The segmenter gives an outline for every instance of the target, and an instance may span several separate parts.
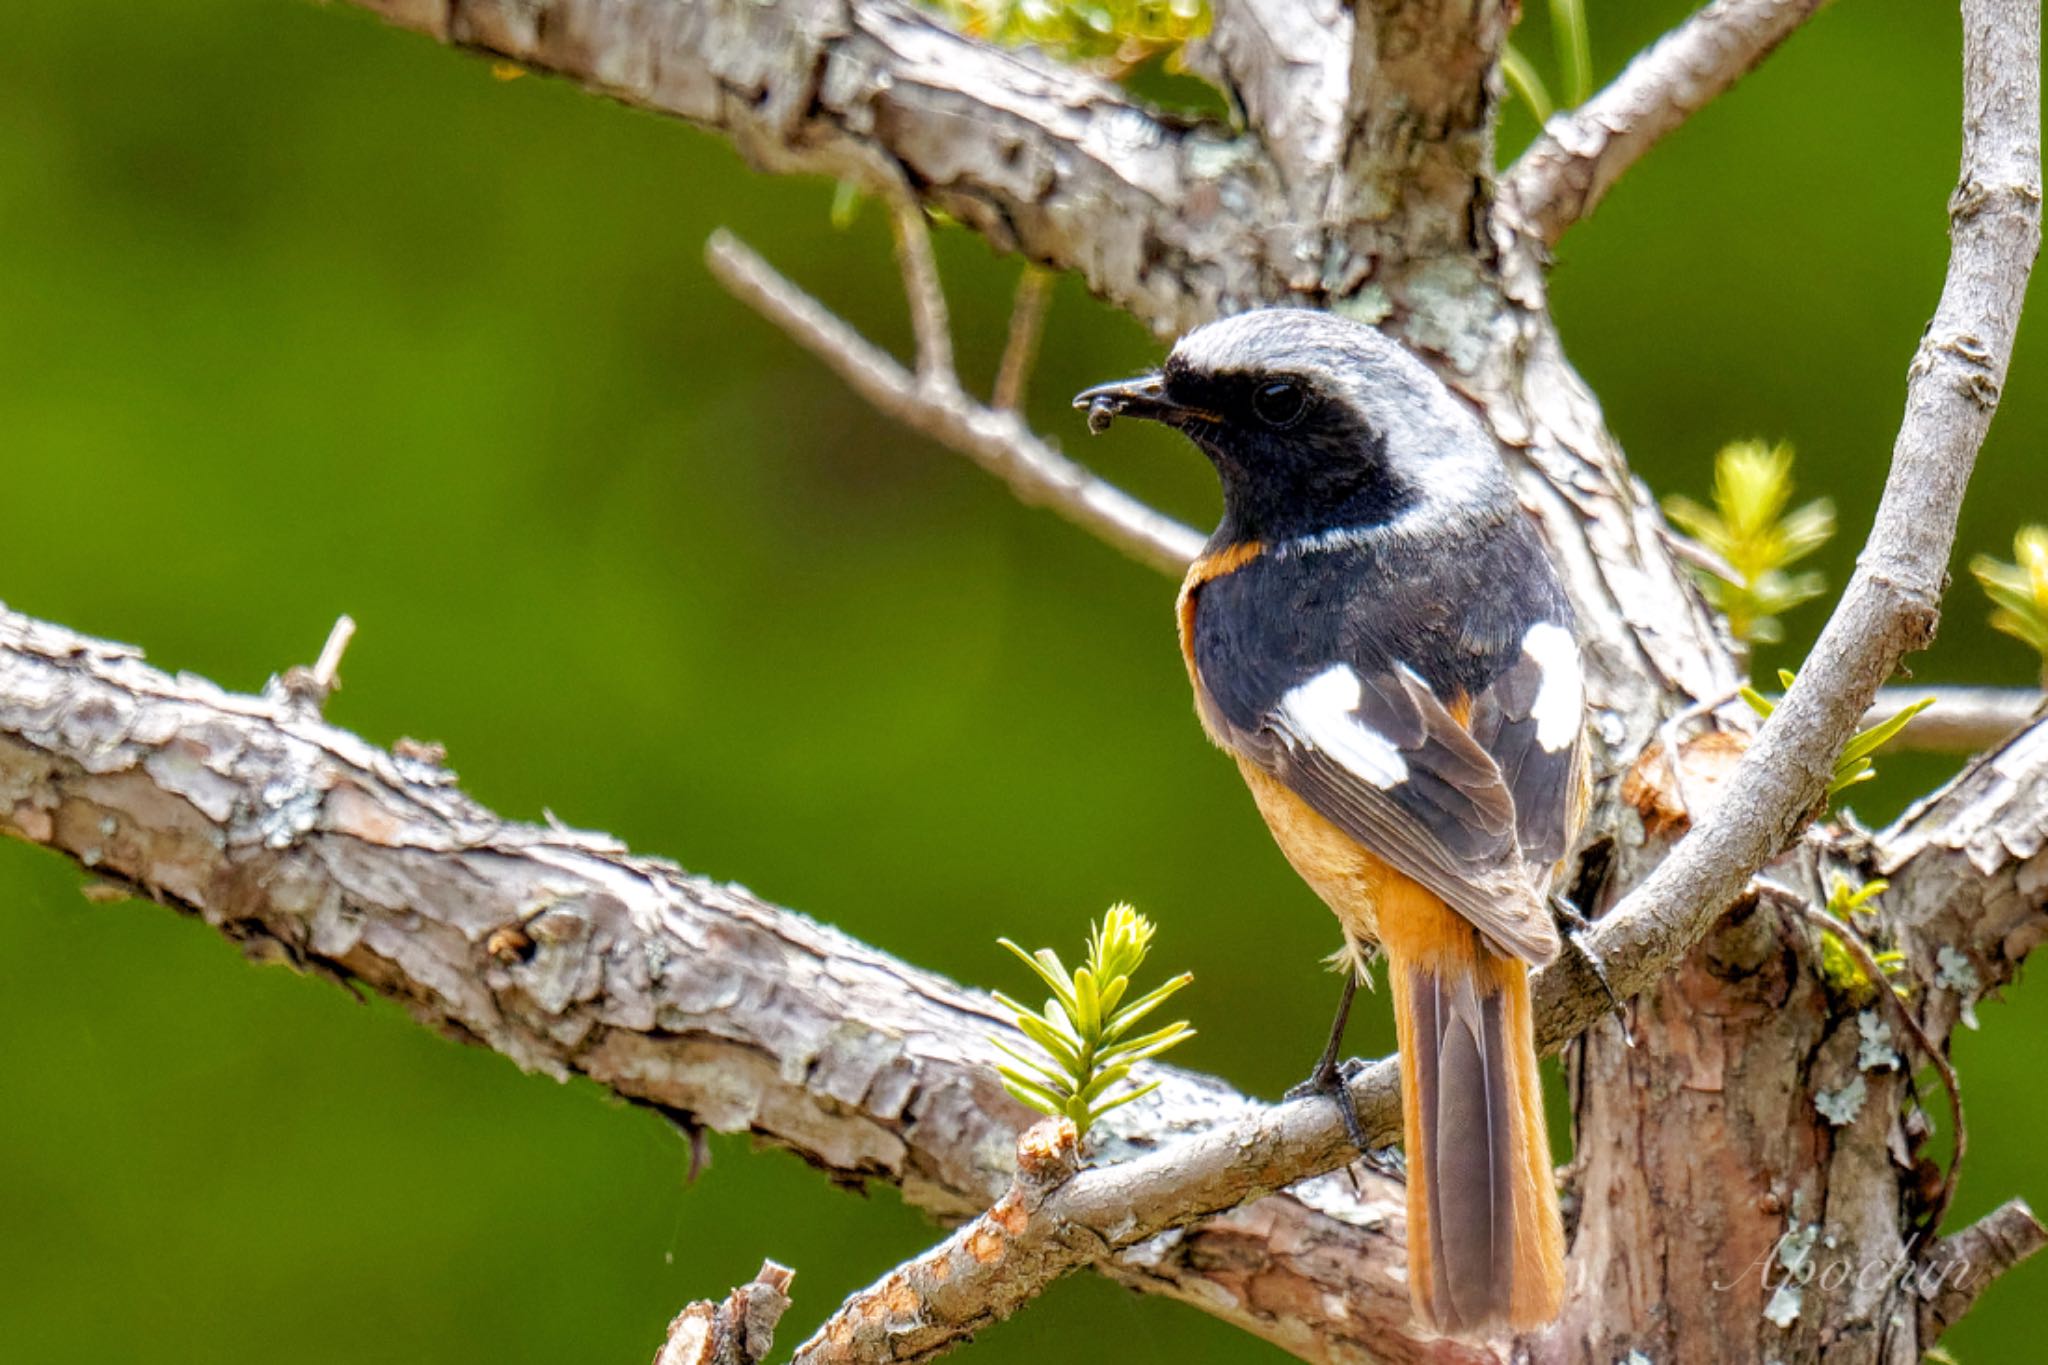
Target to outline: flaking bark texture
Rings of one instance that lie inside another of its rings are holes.
[[[731,886],[697,878],[596,835],[508,822],[467,798],[431,751],[405,745],[390,754],[308,716],[282,692],[251,698],[147,667],[138,652],[0,611],[0,833],[55,849],[106,881],[204,919],[255,959],[364,985],[401,1002],[422,1024],[557,1079],[581,1074],[686,1126],[749,1133],[790,1149],[840,1183],[897,1182],[908,1200],[949,1221],[983,1211],[1011,1185],[1015,1137],[1032,1116],[1001,1090],[989,1035],[1008,1023],[994,1003]],[[1332,1359],[1430,1359],[1406,1321],[1401,1190],[1381,1178],[1325,1176],[1126,1253],[1111,1272],[1177,1294],[1230,1321]],[[1097,1160],[1115,1162],[1256,1112],[1256,1104],[1211,1079],[1158,1067],[1161,1090],[1105,1120]],[[1399,1305],[1399,1315],[1296,1325],[1275,1321],[1274,1302],[1322,1292],[1309,1275],[1328,1275],[1364,1305]],[[1271,1238],[1261,1273],[1243,1273],[1245,1247]]]
[[[1507,449],[1571,585],[1587,646],[1599,785],[1576,890],[1583,905],[1604,909],[1658,870],[1749,740],[1742,712],[1713,712],[1738,676],[1726,643],[1668,549],[1664,525],[1565,357],[1544,299],[1545,248],[1688,103],[1660,98],[1655,70],[1597,111],[1610,124],[1555,125],[1497,205],[1492,172],[1497,56],[1514,8],[1496,0],[1218,0],[1215,35],[1196,58],[1238,102],[1245,128],[1179,121],[1134,104],[1121,90],[1032,55],[995,51],[894,0],[360,0],[396,22],[567,77],[726,134],[754,163],[914,194],[1009,251],[1066,270],[1164,335],[1255,303],[1329,306],[1402,337],[1477,407]],[[807,920],[586,835],[507,824],[466,799],[434,762],[384,754],[287,707],[156,674],[128,651],[0,617],[0,827],[196,914],[261,955],[360,981],[406,1002],[424,1022],[556,1077],[580,1072],[686,1123],[763,1134],[848,1182],[881,1177],[941,1216],[965,1218],[1004,1195],[1020,1111],[995,1086],[984,1037],[1001,1019],[988,1003]],[[1311,1360],[1658,1360],[1914,1360],[1969,1297],[1894,1280],[1786,1292],[1774,1267],[1939,1258],[1915,1222],[1931,1196],[1905,1061],[1886,1060],[1882,1010],[1822,980],[1815,931],[1780,904],[1750,897],[1627,1017],[1598,1026],[1572,1071],[1578,1128],[1569,1309],[1558,1329],[1514,1346],[1425,1339],[1407,1321],[1399,1189],[1376,1177],[1318,1179],[1127,1246],[1103,1265],[1117,1279],[1191,1302]],[[1917,1015],[1937,1039],[2040,938],[2047,741],[2037,726],[1876,842],[1833,830],[1793,840],[1798,811],[1743,838],[1791,845],[1772,873],[1812,893],[1833,870],[1894,872],[1881,931],[1907,952]],[[1933,626],[1924,552],[1952,528],[1953,502],[1888,496],[1897,556],[1837,618],[1885,622],[1888,653],[1836,642],[1822,662],[1848,704]],[[1958,319],[2017,311],[1990,278],[1970,281],[1923,348],[1908,431],[1990,417],[2004,358]],[[1718,0],[1658,50],[1685,90],[1718,93],[1813,9],[1811,3]],[[1266,1121],[1226,1086],[1168,1071],[1166,1088],[1114,1124],[1106,1156],[1140,1158],[1170,1139]],[[1968,175],[1957,212],[1959,257],[1978,231],[2031,258],[2039,206],[2038,146]],[[1584,982],[1538,1005],[1552,1038],[1587,1012]],[[2010,1214],[1970,1245],[2032,1249],[2039,1225]],[[1809,725],[1757,747],[1812,760],[1826,733]],[[1972,0],[1978,22],[2009,23],[2011,5]],[[1678,734],[1664,723],[1699,702],[1712,714]],[[1244,1188],[1263,1193],[1262,1147],[1252,1147]],[[1779,795],[1819,780],[1804,771],[1774,773]],[[1307,1168],[1329,1169],[1335,1147],[1314,1136]]]

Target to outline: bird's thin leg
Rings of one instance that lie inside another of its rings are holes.
[[[1358,977],[1355,971],[1347,969],[1344,974],[1344,988],[1326,1046],[1308,1079],[1289,1090],[1285,1096],[1291,1099],[1323,1094],[1336,1102],[1351,1140],[1363,1152],[1370,1152],[1368,1141],[1348,1088],[1345,1070],[1339,1063],[1349,1014],[1358,986]]]
[[[1402,1153],[1395,1147],[1371,1148],[1348,1084],[1364,1067],[1357,1059],[1339,1062],[1349,1014],[1361,977],[1356,969],[1345,970],[1345,986],[1326,1046],[1309,1078],[1286,1093],[1288,1100],[1324,1095],[1336,1103],[1348,1135],[1359,1152],[1363,1164],[1377,1174],[1396,1181],[1406,1179]]]
[[[1340,1002],[1325,1046],[1309,1079],[1326,1087],[1342,1085],[1338,1066],[1349,1015],[1358,987],[1357,974],[1353,971],[1346,971]],[[1354,1113],[1348,1120],[1357,1138],[1357,1121]],[[1348,1113],[1352,1107],[1347,1103],[1345,1107]]]

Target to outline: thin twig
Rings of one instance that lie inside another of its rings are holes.
[[[1937,1071],[1950,1103],[1955,1129],[1954,1149],[1941,1189],[1925,1218],[1926,1227],[1937,1229],[1953,1198],[1967,1150],[1967,1130],[1958,1078],[1948,1058],[1927,1034],[1891,986],[1878,961],[1854,926],[1801,899],[1797,904],[1802,915],[1817,928],[1833,936],[1852,957],[1880,994],[1890,1001],[1893,1014],[1917,1048]]]
[[[1659,140],[1746,75],[1821,7],[1822,0],[1714,0],[1635,58],[1616,80],[1570,114],[1551,119],[1543,132],[1503,178],[1501,196],[1543,246],[1553,246],[1568,228],[1589,214],[1619,177]]]
[[[1030,433],[1014,413],[999,412],[980,404],[951,384],[927,385],[780,274],[751,249],[721,229],[706,242],[706,260],[711,273],[737,297],[767,317],[820,359],[875,408],[966,456],[1007,483],[1024,503],[1049,507],[1135,559],[1177,574],[1198,551],[1203,537],[1097,477]]]
[[[892,219],[897,258],[916,341],[916,374],[922,384],[958,386],[953,357],[948,310],[923,208],[905,191],[891,197]]]
[[[338,617],[313,668],[311,681],[325,696],[339,687],[338,672],[342,658],[356,631],[356,624],[350,616],[344,614]]]
[[[1008,334],[992,391],[991,406],[998,411],[1016,411],[1022,407],[1031,372],[1036,363],[1054,277],[1048,270],[1026,263],[1016,286]]]
[[[877,1283],[855,1292],[794,1354],[792,1365],[906,1365],[940,1355],[1029,1301],[1041,1285],[1107,1249],[1085,1232],[1080,1238],[1045,1207],[1049,1196],[1079,1170],[1078,1139],[1070,1120],[1044,1119],[1021,1134],[1017,1146],[1017,1173],[1009,1191],[986,1212],[930,1250],[895,1269]]]
[[[328,698],[339,688],[339,669],[344,655],[356,631],[356,622],[344,613],[337,618],[315,664],[310,667],[293,665],[271,683],[267,693],[279,704],[298,714],[319,717]]]

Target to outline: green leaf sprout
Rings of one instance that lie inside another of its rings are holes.
[[[998,941],[1030,968],[1053,994],[1038,1012],[997,991],[995,997],[1033,1046],[1021,1049],[999,1035],[991,1041],[1017,1064],[996,1067],[1007,1090],[1016,1099],[1039,1112],[1069,1118],[1082,1138],[1101,1115],[1150,1093],[1159,1082],[1114,1093],[1138,1062],[1160,1054],[1195,1034],[1184,1020],[1134,1036],[1134,1026],[1193,979],[1185,972],[1126,1004],[1131,979],[1147,955],[1155,926],[1127,905],[1118,903],[1091,929],[1084,964],[1069,973],[1053,949],[1028,953],[1006,938]]]
[[[1830,803],[1847,788],[1875,778],[1873,754],[1898,734],[1913,717],[1934,704],[1935,698],[1928,697],[1901,708],[1897,713],[1869,729],[1858,732],[1845,746],[1837,760],[1825,794]],[[1774,711],[1776,703],[1748,684],[1739,689],[1743,700],[1760,716],[1767,719]],[[1780,669],[1778,675],[1781,685],[1789,691],[1796,676],[1792,671]]]
[[[1832,935],[1821,935],[1821,974],[1830,989],[1860,1008],[1877,998],[1877,983],[1871,981],[1857,958]],[[1869,916],[1877,914],[1876,898],[1888,889],[1889,882],[1876,877],[1855,888],[1844,875],[1836,874],[1831,879],[1826,911],[1835,918],[1853,926],[1856,916]],[[1873,952],[1872,957],[1896,994],[1903,998],[1911,993],[1907,984],[1888,980],[1905,970],[1905,958],[1900,951]]]
[[[1819,572],[1788,573],[1788,566],[1818,550],[1835,533],[1834,509],[1827,499],[1817,499],[1787,513],[1792,490],[1793,448],[1783,443],[1772,446],[1752,441],[1725,445],[1715,458],[1714,508],[1710,509],[1680,495],[1665,499],[1665,510],[1671,520],[1721,558],[1734,573],[1733,579],[1696,568],[1704,595],[1727,619],[1731,634],[1744,648],[1783,639],[1779,616],[1824,592],[1825,580]]]
[[[2044,687],[2048,685],[2048,526],[2032,525],[2021,528],[2014,538],[2014,562],[2008,563],[1984,553],[1972,558],[1970,569],[1995,606],[1990,619],[1994,628],[2026,643],[2040,655]]]

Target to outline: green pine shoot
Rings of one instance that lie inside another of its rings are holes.
[[[1834,510],[1828,499],[1818,499],[1787,512],[1792,492],[1793,450],[1786,443],[1768,447],[1754,441],[1730,443],[1715,456],[1714,507],[1710,509],[1680,495],[1665,499],[1665,510],[1671,520],[1725,561],[1736,577],[1731,578],[1696,569],[1705,597],[1726,617],[1731,635],[1746,648],[1783,639],[1779,616],[1824,592],[1824,577],[1816,571],[1790,573],[1788,567],[1821,547],[1835,533]]]
[[[2048,526],[2034,525],[2021,528],[2014,538],[2015,562],[2008,563],[1984,553],[1972,558],[1970,569],[1995,606],[1990,619],[1993,627],[2027,644],[2040,655],[2044,686],[2048,686]]]
[[[1871,981],[1857,958],[1832,935],[1821,935],[1821,973],[1829,988],[1858,1007],[1866,1007],[1877,998],[1877,983]],[[1888,889],[1888,882],[1875,877],[1860,887],[1852,887],[1847,878],[1837,874],[1832,877],[1826,910],[1835,918],[1853,926],[1855,917],[1877,914],[1876,897]],[[1910,991],[1904,983],[1889,980],[1905,970],[1904,954],[1894,950],[1871,954],[1896,994],[1904,998]]]
[[[1935,699],[1930,696],[1903,708],[1898,713],[1875,726],[1857,733],[1844,748],[1837,760],[1825,795],[1830,803],[1847,788],[1876,778],[1873,754],[1898,734],[1912,718],[1933,704]],[[1748,684],[1739,689],[1741,696],[1759,716],[1767,718],[1774,712],[1776,703]],[[1796,676],[1791,670],[1779,669],[1778,674],[1781,685],[1789,691]]]
[[[1091,929],[1084,964],[1069,973],[1053,949],[1028,953],[1006,938],[998,941],[1028,966],[1053,994],[1041,1011],[1034,1011],[998,991],[993,998],[1008,1011],[1033,1046],[1021,1049],[999,1035],[991,1040],[1018,1065],[996,1067],[1007,1090],[1015,1099],[1044,1114],[1069,1118],[1083,1138],[1095,1119],[1150,1092],[1159,1082],[1114,1093],[1138,1062],[1158,1055],[1195,1034],[1187,1022],[1177,1022],[1137,1035],[1132,1029],[1154,1009],[1193,979],[1185,972],[1132,1001],[1124,1001],[1134,974],[1144,961],[1155,927],[1128,905],[1118,903]]]

